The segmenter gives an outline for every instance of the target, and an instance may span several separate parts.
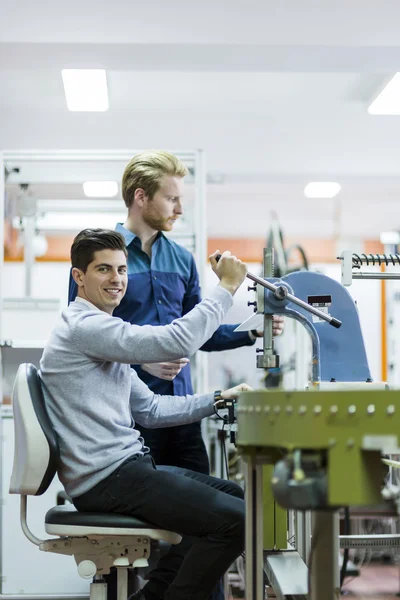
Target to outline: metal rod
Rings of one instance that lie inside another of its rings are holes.
[[[286,299],[301,307],[311,313],[319,317],[330,324],[338,328],[342,325],[342,322],[319,310],[300,299],[293,295],[288,293],[285,298]],[[268,289],[273,292],[276,292],[279,287],[253,274],[248,272],[247,277],[256,283]]]
[[[400,273],[391,273],[375,272],[377,273],[371,272],[354,272],[353,270],[352,277],[354,279],[372,279],[381,280],[385,279],[400,280]]]
[[[264,313],[264,322],[263,349],[264,361],[266,361],[266,366],[270,366],[267,362],[272,360],[274,349],[273,326],[273,316]],[[264,262],[263,260],[264,277],[268,278],[274,276],[274,248],[265,248],[264,251]]]

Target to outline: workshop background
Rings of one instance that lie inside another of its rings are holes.
[[[88,179],[120,181],[122,170],[103,156],[149,148],[191,152],[201,148],[201,195],[190,180],[187,187],[188,223],[192,225],[194,243],[204,248],[201,275],[205,294],[216,279],[206,263],[207,252],[229,249],[245,261],[253,273],[261,273],[262,253],[273,227],[281,231],[284,247],[301,246],[310,267],[341,281],[339,254],[347,249],[357,253],[382,253],[400,242],[400,73],[400,4],[394,0],[337,0],[333,2],[313,0],[204,0],[194,3],[181,0],[136,2],[93,0],[61,2],[17,0],[2,4],[0,14],[0,148],[4,153],[5,173],[0,173],[0,188],[5,187],[4,204],[5,222],[0,234],[1,296],[5,303],[0,323],[3,369],[10,365],[40,349],[67,300],[70,242],[77,231],[94,220],[95,209],[87,206],[99,199],[84,197],[82,183]],[[400,386],[400,371],[395,364],[399,353],[400,289],[398,282],[357,281],[348,289],[357,302],[373,379]],[[67,109],[61,72],[65,69],[105,69],[108,93],[108,111],[76,112]],[[255,368],[255,352],[244,349],[211,355],[201,367],[210,390],[243,378],[256,387],[263,387],[265,375]],[[399,568],[395,559],[391,566],[371,566],[348,585],[348,589],[387,598],[399,591]],[[19,579],[18,546],[7,524],[16,507],[3,500],[2,556],[8,570],[2,584]],[[306,384],[309,360],[301,367],[294,362],[293,325],[288,323],[279,345],[287,388],[295,388],[299,368]],[[35,260],[29,278],[29,295],[24,254],[24,218],[34,218]],[[107,201],[101,223],[111,227],[126,213],[119,189]],[[239,323],[253,313],[247,302],[253,299],[243,286],[226,321]],[[397,95],[391,106],[377,115],[371,106],[387,83],[393,80]],[[311,182],[337,183],[336,192],[306,197],[305,188]],[[28,297],[55,302],[31,307],[23,319],[14,300]],[[3,373],[2,399],[9,402],[11,374]],[[295,249],[290,260],[290,268],[304,268],[303,256]],[[3,488],[7,489],[10,465],[3,466]],[[78,152],[83,151],[92,155],[89,168]],[[201,212],[190,209],[202,198]],[[76,159],[60,160],[71,150]]]

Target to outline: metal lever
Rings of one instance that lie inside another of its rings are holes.
[[[277,286],[247,271],[246,277],[258,284],[268,289],[273,292],[276,299],[280,300],[287,299],[311,313],[327,322],[335,328],[340,328],[343,323],[339,320],[330,316],[293,295],[287,292],[287,289],[283,286]],[[221,256],[220,254],[215,257],[217,262],[220,260]]]

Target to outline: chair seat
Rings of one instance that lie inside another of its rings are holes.
[[[60,536],[81,536],[98,535],[121,536],[130,536],[145,535],[154,540],[163,540],[173,544],[177,544],[181,541],[181,537],[176,533],[161,529],[153,524],[141,520],[136,517],[114,513],[99,513],[83,512],[77,511],[73,505],[68,505],[54,506],[46,513],[45,522],[45,528],[47,533]]]

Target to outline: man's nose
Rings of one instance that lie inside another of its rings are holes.
[[[121,274],[117,271],[119,270],[114,270],[116,271],[112,271],[111,274],[110,281],[116,282],[120,282],[121,280]]]
[[[183,206],[181,202],[179,200],[175,205],[175,206],[174,210],[175,214],[179,214],[179,215],[183,214]]]

